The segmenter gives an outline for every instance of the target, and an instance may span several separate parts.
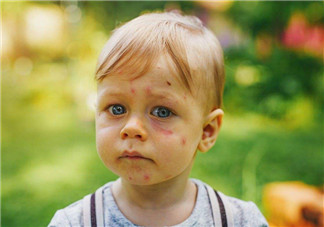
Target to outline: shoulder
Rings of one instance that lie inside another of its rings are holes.
[[[48,226],[49,227],[64,226],[83,226],[83,199],[81,199],[77,201],[62,209],[58,210],[57,210]],[[105,189],[109,188],[112,182],[110,182],[101,187]]]
[[[82,200],[80,200],[64,208],[57,211],[49,224],[48,227],[61,226],[81,226],[83,225],[82,214],[83,214],[82,207]]]
[[[255,227],[267,227],[268,225],[267,221],[266,220],[256,205],[252,202],[251,201],[247,202],[233,197],[227,196],[221,193],[221,194],[223,198],[228,203],[233,218],[234,224],[234,226]]]
[[[225,211],[228,221],[236,227],[268,227],[268,223],[256,205],[252,202],[248,202],[232,197],[225,195],[221,192],[217,191],[225,207]],[[192,179],[196,184],[202,186],[204,185],[207,191],[208,184],[196,179]],[[211,187],[210,190],[214,193],[214,191]]]

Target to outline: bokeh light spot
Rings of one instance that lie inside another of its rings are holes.
[[[239,66],[235,74],[235,81],[239,84],[244,86],[248,86],[253,84],[259,81],[260,75],[259,71],[256,67],[250,66]]]
[[[20,74],[18,75],[23,75],[25,76],[30,74],[33,68],[33,63],[31,59],[26,57],[19,57],[14,63],[14,69],[15,73]]]
[[[80,21],[82,14],[81,10],[80,9],[80,8],[75,5],[71,5],[67,7],[66,7],[65,11],[65,15],[68,22],[72,23],[76,23]]]

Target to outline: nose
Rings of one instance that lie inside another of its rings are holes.
[[[135,117],[129,119],[125,126],[122,129],[120,133],[121,140],[122,139],[133,138],[138,139],[141,141],[145,141],[147,138],[147,132],[142,122],[139,118]]]

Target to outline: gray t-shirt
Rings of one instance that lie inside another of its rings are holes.
[[[257,207],[253,202],[247,202],[231,197],[226,196],[232,211],[235,227],[267,227],[268,225],[265,219]],[[184,221],[175,227],[194,226],[214,226],[211,208],[207,192],[202,181],[195,179],[191,179],[197,186],[198,192],[195,206],[190,216]],[[103,198],[104,220],[105,226],[139,226],[134,224],[125,217],[119,209],[115,201],[111,191],[111,186],[113,182],[110,182],[103,186]],[[65,208],[57,211],[48,226],[50,227],[57,226],[83,226],[83,216],[82,199]]]

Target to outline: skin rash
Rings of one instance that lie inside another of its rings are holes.
[[[105,165],[113,172],[119,176],[128,187],[157,187],[177,182],[187,181],[196,150],[202,138],[204,121],[204,109],[200,101],[189,92],[170,71],[168,66],[162,59],[158,62],[159,70],[154,68],[146,74],[132,79],[128,74],[106,76],[98,85],[98,93],[96,121],[96,135],[98,152]],[[120,158],[125,151],[131,153],[137,152],[144,158]],[[159,106],[172,113],[164,118]]]
[[[144,176],[144,180],[148,181],[150,178],[150,176],[146,174]]]
[[[186,139],[184,138],[182,138],[182,144],[185,145],[186,143]]]
[[[154,129],[162,133],[163,135],[168,136],[173,134],[173,131],[165,129],[163,129],[160,125],[155,122],[152,122],[152,127],[153,125]]]
[[[146,93],[147,95],[151,95],[151,86],[147,86],[149,87],[146,87]]]

